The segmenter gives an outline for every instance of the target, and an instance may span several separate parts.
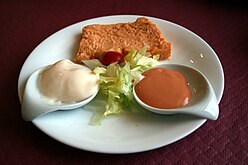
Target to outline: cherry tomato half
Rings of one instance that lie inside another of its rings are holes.
[[[102,60],[100,60],[102,64],[107,65],[108,65],[114,62],[118,62],[119,63],[124,62],[124,55],[120,53],[112,51],[108,51],[110,52],[105,53],[101,59]]]

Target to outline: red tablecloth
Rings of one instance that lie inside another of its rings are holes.
[[[175,1],[137,0],[121,0],[117,1],[111,0],[95,0],[91,1],[87,0],[70,0],[72,1],[61,0],[51,1],[45,0],[37,2],[29,0],[23,1],[6,0],[0,2],[0,57],[1,61],[0,66],[0,98],[1,102],[0,117],[0,164],[105,164],[244,164],[248,163],[248,145],[247,141],[248,137],[248,114],[247,116],[248,104],[248,74],[247,70],[248,64],[248,6],[240,1],[215,1],[193,0],[185,1],[179,0]],[[225,76],[225,89],[223,97],[220,104],[220,115],[218,121],[208,121],[201,127],[193,133],[180,141],[158,149],[140,153],[117,155],[93,153],[73,148],[56,141],[45,134],[35,127],[32,123],[23,121],[21,117],[20,108],[17,91],[17,82],[19,73],[25,60],[33,49],[48,36],[62,28],[77,22],[100,16],[113,15],[118,14],[131,14],[153,16],[174,22],[183,26],[194,32],[200,36],[211,45],[218,55],[223,65]]]

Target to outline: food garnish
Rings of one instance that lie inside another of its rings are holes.
[[[100,91],[107,96],[107,103],[105,107],[105,111],[103,115],[106,116],[112,114],[119,114],[126,111],[135,111],[134,105],[133,92],[133,86],[135,81],[139,78],[144,71],[160,64],[158,61],[160,55],[155,55],[151,57],[149,53],[147,53],[147,45],[139,51],[132,49],[125,57],[123,66],[122,66],[116,62],[111,64],[106,67],[95,67],[94,72],[100,76]]]

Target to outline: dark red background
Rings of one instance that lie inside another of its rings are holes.
[[[246,4],[240,1],[234,1],[190,0],[186,1],[180,0],[161,1],[151,0],[121,0],[117,1],[111,0],[72,0],[68,1],[64,0],[51,1],[45,0],[38,2],[32,0],[20,1],[6,0],[0,2],[0,57],[1,61],[0,66],[0,98],[1,102],[0,115],[0,164],[115,164],[209,164],[246,164],[248,161],[248,117],[248,96],[247,98],[248,88],[248,8]],[[25,60],[33,49],[47,37],[60,29],[77,22],[96,17],[117,14],[132,14],[152,16],[168,20],[183,26],[194,32],[200,36],[211,45],[218,55],[223,65],[225,76],[225,91],[220,106],[220,118],[216,121],[208,121],[194,133],[179,141],[170,145],[155,150],[133,154],[116,155],[93,153],[69,147],[52,139],[35,127],[32,123],[23,121],[20,112],[20,106],[17,93],[17,82],[19,73]]]

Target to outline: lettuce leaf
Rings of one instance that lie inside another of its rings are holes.
[[[100,89],[103,94],[107,95],[107,103],[105,107],[105,111],[103,115],[105,117],[111,114],[118,114],[128,112],[132,112],[137,111],[136,104],[133,97],[133,86],[135,81],[140,78],[142,73],[148,69],[149,69],[160,64],[158,61],[160,55],[151,56],[147,51],[147,45],[139,51],[133,49],[126,55],[124,59],[125,61],[123,66],[121,66],[117,63],[113,63],[104,68],[100,66],[95,68],[94,72],[99,75],[100,79]]]

